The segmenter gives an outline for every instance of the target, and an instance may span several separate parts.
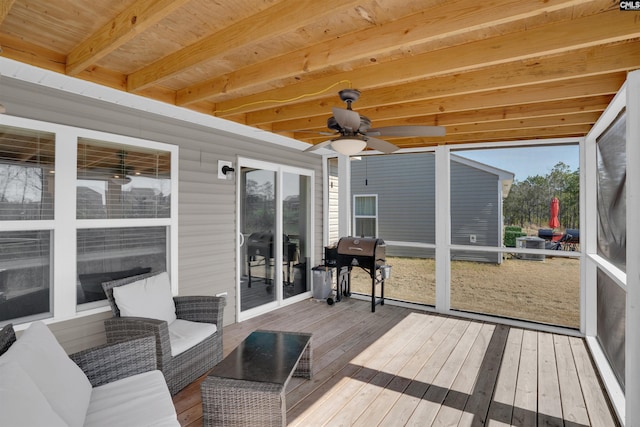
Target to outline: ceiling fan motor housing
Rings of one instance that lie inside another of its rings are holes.
[[[341,127],[333,115],[327,119],[327,127],[340,133],[343,135],[351,134]],[[360,115],[360,126],[354,133],[354,134],[358,133],[363,134],[367,132],[371,127],[371,120],[365,116]]]

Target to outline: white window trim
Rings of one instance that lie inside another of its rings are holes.
[[[168,231],[167,240],[167,250],[168,254],[167,267],[171,280],[173,294],[178,295],[178,191],[179,175],[178,158],[179,148],[175,145],[126,136],[0,114],[0,125],[17,127],[47,132],[55,134],[55,168],[56,174],[54,219],[39,221],[2,221],[0,226],[3,231],[18,230],[53,230],[52,241],[53,274],[50,286],[53,292],[51,311],[53,315],[41,320],[48,324],[110,311],[108,304],[85,310],[78,310],[76,303],[77,260],[76,245],[76,229],[93,228],[148,226],[166,226]],[[158,219],[82,220],[76,219],[76,191],[77,145],[79,137],[105,141],[131,146],[148,148],[171,152],[171,217]],[[15,326],[17,330],[22,330],[29,326],[30,321]]]

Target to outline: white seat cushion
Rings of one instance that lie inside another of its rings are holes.
[[[156,370],[129,377],[94,388],[92,394],[85,422],[85,427],[116,427],[147,426],[152,427],[179,426],[171,396],[162,373]]]
[[[114,287],[113,292],[114,299],[122,317],[142,317],[163,320],[170,324],[176,319],[176,312],[169,277],[167,271],[126,285]]]
[[[0,359],[0,364],[13,362],[19,365],[30,378],[45,397],[55,412],[71,427],[79,427],[83,425],[91,394],[92,386],[84,373],[68,356],[49,329],[44,323],[39,321],[31,324]]]
[[[58,427],[66,427],[67,425],[53,409],[47,400],[26,372],[16,362],[0,363],[0,426],[25,427],[39,426]]]
[[[194,346],[213,334],[217,331],[217,326],[214,324],[188,321],[182,319],[178,319],[168,325],[171,348],[171,353],[174,357]]]

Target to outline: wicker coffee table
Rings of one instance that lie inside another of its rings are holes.
[[[201,384],[204,426],[286,426],[286,415],[285,389],[290,377],[295,376],[311,378],[311,334],[260,330],[252,333],[231,353],[216,366]]]

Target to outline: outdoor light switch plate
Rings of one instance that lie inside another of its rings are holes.
[[[469,239],[470,243],[476,243],[476,236],[475,234],[471,234],[470,236],[469,234]]]

